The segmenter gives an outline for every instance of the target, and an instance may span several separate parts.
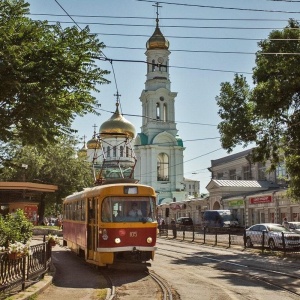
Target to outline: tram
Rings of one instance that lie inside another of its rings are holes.
[[[63,202],[64,211],[63,232],[63,244],[69,248],[80,256],[84,257],[87,262],[100,266],[106,266],[114,264],[119,261],[143,263],[154,259],[157,231],[156,208],[156,193],[152,187],[136,183],[135,181],[129,179],[119,180],[115,183],[112,182],[105,184],[87,188],[80,192],[75,193],[66,197]],[[135,213],[131,213],[134,206]]]

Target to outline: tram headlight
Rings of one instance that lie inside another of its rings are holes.
[[[152,237],[148,237],[147,239],[147,243],[150,243],[148,244],[152,243]]]
[[[120,238],[115,238],[115,243],[118,244],[122,241],[121,240]]]

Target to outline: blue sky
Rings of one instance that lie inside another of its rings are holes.
[[[300,21],[300,8],[299,1],[245,0],[174,0],[160,2],[159,14],[161,31],[170,41],[170,69],[171,91],[178,93],[175,102],[176,118],[178,133],[184,142],[184,177],[200,181],[200,192],[208,192],[205,188],[210,180],[210,173],[207,169],[213,160],[228,155],[221,147],[217,126],[220,121],[215,98],[220,93],[220,84],[227,81],[232,82],[235,73],[242,73],[247,79],[249,84],[252,85],[252,69],[255,65],[255,54],[259,40],[265,39],[272,30],[285,28],[290,17]],[[93,33],[97,33],[99,40],[105,44],[104,55],[113,60],[132,60],[145,61],[145,44],[154,31],[155,27],[156,9],[153,1],[121,0],[29,0],[32,19],[37,19],[62,22],[62,26],[73,26],[72,19],[82,28],[88,25]],[[89,115],[75,120],[73,128],[78,130],[78,137],[82,138],[85,134],[88,140],[92,138],[94,123],[98,127],[109,118],[115,109],[115,96],[117,89],[121,95],[122,112],[127,120],[131,121],[139,133],[142,124],[140,95],[145,86],[146,74],[146,64],[140,63],[113,61],[116,83],[112,72],[107,78],[112,84],[100,86],[101,92],[96,96],[101,106],[101,116]],[[111,63],[99,61],[101,68],[112,71]],[[236,147],[233,154],[244,149],[240,147]],[[66,11],[72,18],[66,16]]]

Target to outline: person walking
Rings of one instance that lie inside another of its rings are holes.
[[[283,221],[282,225],[287,229],[289,230],[289,224],[286,217],[283,219]]]
[[[177,232],[175,219],[173,217],[171,220],[171,225],[173,233],[173,238],[176,238],[177,236]]]

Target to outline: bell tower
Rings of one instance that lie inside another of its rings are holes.
[[[145,88],[142,92],[140,98],[142,105],[142,122],[141,133],[138,134],[135,141],[135,152],[137,160],[135,171],[135,176],[141,183],[153,186],[159,194],[159,202],[178,201],[185,199],[185,195],[183,183],[183,153],[184,149],[182,140],[178,137],[175,119],[175,100],[177,93],[171,91],[171,85],[169,73],[169,57],[171,53],[169,50],[169,41],[165,38],[160,29],[159,25],[158,2],[157,5],[156,27],[154,32],[147,42],[146,47],[147,70]]]

